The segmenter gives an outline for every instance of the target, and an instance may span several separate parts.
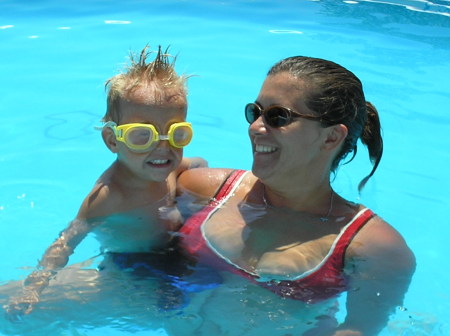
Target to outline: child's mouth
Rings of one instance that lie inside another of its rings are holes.
[[[170,164],[170,160],[166,159],[154,159],[156,160],[151,160],[146,163],[153,166],[161,167],[164,167]]]

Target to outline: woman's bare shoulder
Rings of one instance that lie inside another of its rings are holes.
[[[350,249],[354,255],[362,257],[367,260],[372,260],[377,264],[386,267],[389,265],[393,268],[399,267],[405,270],[409,269],[411,270],[415,268],[415,258],[413,252],[408,246],[404,238],[394,227],[379,216],[375,215],[367,223],[358,233],[350,245]]]
[[[363,227],[358,235],[358,240],[363,241],[367,245],[373,245],[376,247],[401,246],[406,243],[403,237],[394,227],[379,216],[375,215],[370,219],[364,227]]]
[[[180,194],[185,192],[204,198],[210,198],[214,196],[216,192],[233,170],[234,169],[210,168],[195,168],[184,171],[178,178],[177,183],[177,187]]]

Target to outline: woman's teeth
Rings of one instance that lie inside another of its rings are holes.
[[[255,147],[255,151],[257,152],[266,153],[270,153],[275,151],[278,149],[275,147],[263,145],[256,145]]]

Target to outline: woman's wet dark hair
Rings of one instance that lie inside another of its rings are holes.
[[[351,72],[343,67],[333,62],[322,59],[302,56],[295,56],[284,59],[273,66],[268,72],[268,76],[283,72],[286,72],[306,82],[309,88],[305,101],[308,108],[321,117],[320,122],[325,127],[338,124],[344,124],[348,130],[348,134],[340,151],[333,160],[331,169],[334,173],[340,162],[350,154],[353,154],[348,163],[353,159],[357,151],[357,142],[359,138],[368,149],[369,156],[374,168],[360,183],[358,187],[360,192],[368,180],[375,172],[381,159],[383,150],[383,142],[381,134],[381,127],[378,113],[376,109],[370,102],[366,102],[361,81]]]

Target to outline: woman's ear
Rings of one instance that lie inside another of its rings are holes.
[[[105,144],[112,153],[116,153],[118,152],[117,143],[116,137],[113,130],[111,128],[107,127],[104,127],[102,131],[102,137]]]
[[[327,149],[331,150],[336,148],[340,146],[347,136],[348,132],[348,130],[346,126],[342,124],[338,124],[331,126],[326,129],[327,131],[326,137],[324,143],[324,148]]]

